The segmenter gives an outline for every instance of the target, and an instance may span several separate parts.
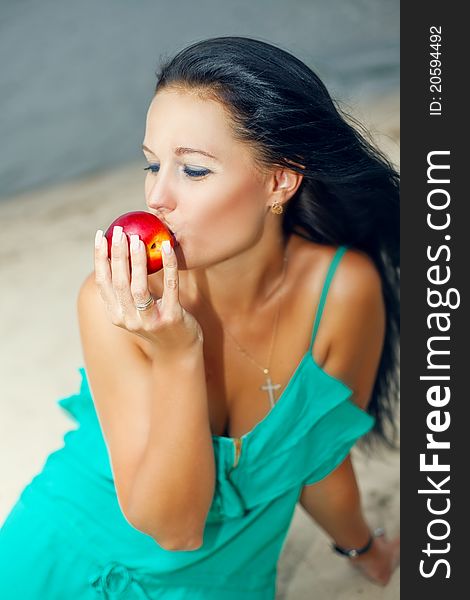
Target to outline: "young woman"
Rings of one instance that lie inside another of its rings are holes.
[[[163,270],[148,276],[144,249],[116,228],[110,260],[100,230],[96,237],[95,268],[82,285],[77,302],[84,357],[81,392],[59,402],[81,425],[66,434],[64,447],[49,456],[43,469],[25,489],[3,526],[0,537],[0,597],[5,598],[49,599],[110,597],[137,598],[265,600],[275,597],[277,562],[298,501],[331,537],[334,548],[371,580],[386,585],[399,559],[399,539],[388,540],[382,530],[371,531],[362,513],[359,492],[349,452],[358,439],[371,449],[373,440],[395,448],[394,407],[398,399],[399,269],[399,177],[389,162],[338,109],[316,74],[292,55],[263,41],[240,37],[217,37],[188,46],[162,67],[147,117],[143,148],[147,161],[145,187],[146,206],[173,231],[179,244],[163,255]]]

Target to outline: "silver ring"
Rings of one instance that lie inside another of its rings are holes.
[[[135,304],[137,310],[142,311],[144,311],[148,309],[154,303],[154,299],[152,295],[150,295],[149,299],[143,304]]]

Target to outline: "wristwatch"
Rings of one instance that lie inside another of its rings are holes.
[[[384,528],[379,527],[374,529],[374,530],[365,546],[361,548],[357,548],[347,549],[341,547],[336,544],[332,543],[332,549],[339,554],[347,556],[351,558],[358,556],[367,552],[370,548],[372,544],[374,538],[384,535]]]

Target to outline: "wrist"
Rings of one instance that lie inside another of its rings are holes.
[[[332,543],[332,549],[337,553],[342,555],[355,560],[360,559],[360,557],[364,555],[369,554],[373,551],[374,543],[374,539],[379,536],[384,535],[384,530],[381,528],[377,528],[372,531],[374,532],[369,532],[369,536],[367,540],[363,545],[354,547],[344,547],[339,545],[335,543]]]
[[[334,531],[330,529],[330,535],[334,544],[341,548],[361,548],[368,543],[372,532],[364,516],[360,510],[348,511],[346,518],[336,519]]]
[[[200,362],[201,358],[203,358],[203,343],[200,341],[196,341],[183,349],[174,350],[155,344],[152,345],[152,351],[151,356],[153,365],[157,366],[177,364],[182,367],[192,367]]]

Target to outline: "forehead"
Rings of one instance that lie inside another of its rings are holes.
[[[260,163],[257,149],[246,142],[236,139],[233,133],[230,116],[226,107],[220,102],[211,98],[204,98],[196,91],[167,88],[159,91],[151,101],[147,114],[144,144],[157,154],[174,151],[177,147],[196,148],[204,150],[215,156],[224,172],[238,172],[264,183],[269,176],[271,169]]]
[[[225,107],[219,102],[210,98],[203,98],[195,92],[169,89],[159,91],[153,98],[148,110],[146,122],[145,144],[152,149],[164,151],[166,146],[174,148],[178,146],[198,148],[204,149],[222,161],[237,160],[252,162],[253,157],[251,149],[248,145],[236,140],[231,129],[229,116]]]

